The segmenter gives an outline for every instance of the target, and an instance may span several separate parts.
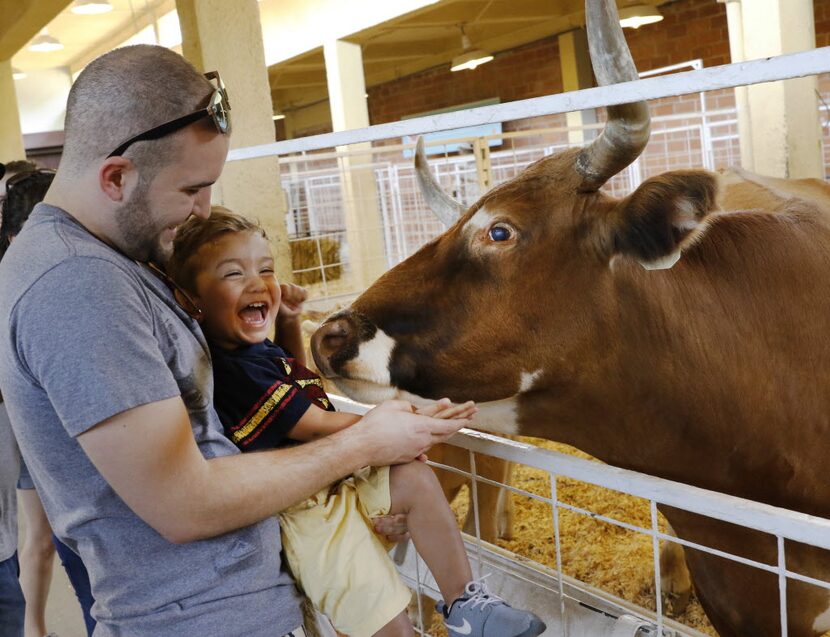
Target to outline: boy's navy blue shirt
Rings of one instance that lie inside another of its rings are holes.
[[[214,404],[228,438],[244,451],[271,449],[285,444],[288,434],[313,403],[329,412],[334,409],[325,393],[319,376],[300,364],[284,350],[270,341],[266,341],[233,350],[221,349],[211,344],[214,381]]]

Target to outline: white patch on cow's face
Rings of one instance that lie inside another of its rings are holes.
[[[343,374],[351,379],[367,381],[379,385],[390,385],[390,379],[389,364],[395,341],[378,328],[373,338],[360,344],[357,355],[343,365]]]
[[[660,270],[672,268],[679,260],[681,256],[681,251],[677,249],[677,251],[666,256],[652,261],[646,261],[638,260],[644,269],[651,270]]]
[[[474,233],[478,230],[489,227],[493,221],[494,215],[484,207],[481,207],[464,225],[464,231],[470,233]]]
[[[815,618],[813,625],[813,630],[817,633],[822,634],[830,630],[830,604],[828,604],[828,608],[822,613]]]

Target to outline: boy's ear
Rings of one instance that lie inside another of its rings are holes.
[[[634,257],[647,269],[668,269],[679,260],[682,249],[702,233],[706,216],[715,210],[718,181],[717,175],[702,170],[671,171],[646,180],[630,195],[618,203],[612,213],[613,253]]]

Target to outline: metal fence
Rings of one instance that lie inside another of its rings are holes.
[[[299,260],[295,247],[294,275],[313,290],[311,296],[319,305],[361,292],[366,282],[351,278],[353,256],[346,232],[346,208],[359,207],[362,224],[352,236],[361,236],[372,223],[381,231],[383,243],[371,258],[382,259],[384,270],[396,265],[446,229],[429,211],[418,189],[412,158],[414,144],[373,146],[368,162],[344,166],[342,160],[350,151],[280,158],[280,178],[289,202],[287,221],[290,243],[316,247],[305,251],[305,260]],[[518,175],[530,163],[580,142],[571,142],[575,133],[589,139],[602,127],[601,123],[583,127],[552,127],[517,131],[475,138],[460,138],[432,144],[431,167],[444,189],[464,204],[471,205],[487,190]],[[694,166],[716,169],[738,164],[740,152],[735,108],[706,110],[706,98],[658,105],[680,111],[653,117],[651,142],[641,157],[607,184],[606,191],[619,197],[635,189],[644,178],[675,168]],[[355,173],[372,173],[372,187],[346,188],[343,183]],[[322,244],[337,246],[338,252],[326,261]],[[460,144],[464,150],[450,153],[443,149]],[[475,151],[487,147],[487,153]],[[331,276],[336,267],[339,275]]]

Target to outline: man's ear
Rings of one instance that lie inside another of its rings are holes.
[[[703,232],[705,217],[716,209],[716,199],[718,183],[716,174],[700,170],[671,171],[646,180],[630,195],[619,203],[612,213],[613,250],[615,254],[623,254],[636,258],[646,269],[663,269],[671,267],[680,258],[681,250]]]
[[[113,201],[119,202],[123,201],[128,188],[127,183],[131,177],[137,178],[137,173],[133,164],[130,160],[117,156],[108,158],[102,163],[98,173],[100,189],[107,197]]]

